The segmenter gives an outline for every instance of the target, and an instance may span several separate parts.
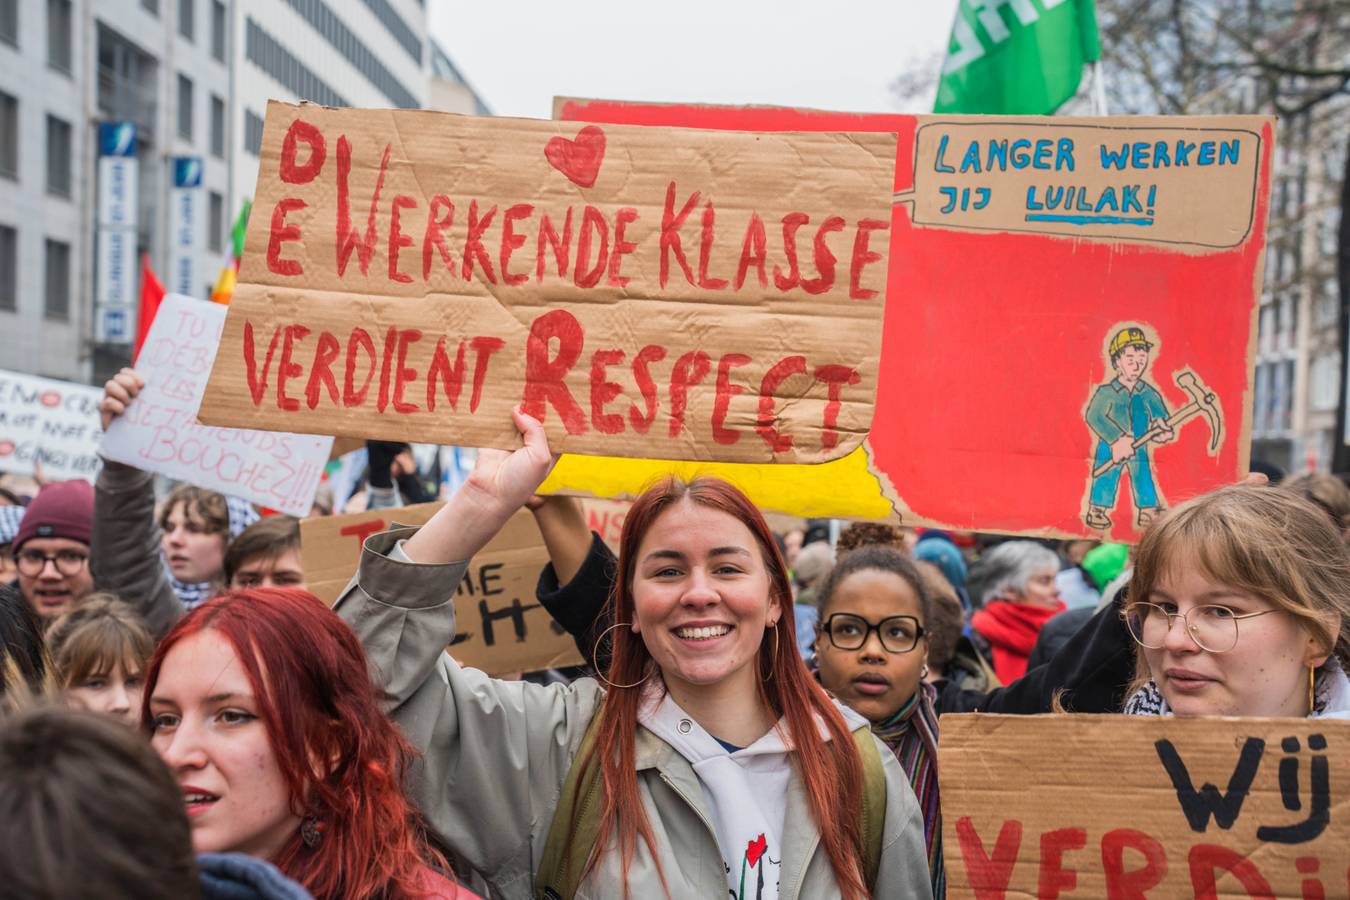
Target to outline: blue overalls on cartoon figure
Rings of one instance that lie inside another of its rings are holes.
[[[1168,412],[1161,394],[1151,385],[1141,380],[1135,382],[1132,391],[1117,378],[1095,390],[1086,414],[1087,424],[1099,438],[1093,464],[1093,471],[1112,460],[1111,444],[1127,434],[1136,440],[1148,433],[1154,420],[1166,420]],[[1131,489],[1137,511],[1156,508],[1159,504],[1151,468],[1147,442],[1134,449],[1134,455],[1093,479],[1089,501],[1092,506],[1108,510],[1115,505],[1122,468],[1129,468]]]

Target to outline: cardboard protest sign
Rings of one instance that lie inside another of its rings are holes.
[[[938,762],[948,897],[987,900],[1008,897],[1077,897],[1260,898],[1297,900],[1350,896],[1350,720],[1140,717],[1075,715],[1017,716],[963,714],[943,716]]]
[[[1270,117],[1075,118],[865,115],[773,108],[742,108],[559,99],[555,119],[761,131],[875,131],[900,134],[876,413],[865,444],[845,457],[812,467],[705,464],[569,456],[562,459],[544,489],[611,497],[634,496],[655,476],[673,469],[686,476],[704,471],[738,483],[759,506],[797,515],[884,518],[953,529],[1133,540],[1156,512],[1247,473],[1256,315],[1263,267],[1274,130]]]
[[[217,349],[227,307],[175,294],[164,297],[136,362],[137,371],[146,379],[145,387],[123,415],[112,421],[99,451],[107,458],[298,516],[308,515],[328,458],[332,437],[204,426],[194,420]]]
[[[495,675],[581,664],[582,660],[572,639],[534,599],[538,574],[549,559],[533,517],[522,510],[474,557],[455,595],[458,635],[448,650],[460,663]],[[308,588],[331,606],[357,571],[363,539],[398,525],[423,525],[443,504],[439,502],[343,515],[301,520],[302,557]]]
[[[103,392],[98,388],[8,371],[0,370],[0,471],[33,475],[35,463],[40,465],[44,479],[54,481],[81,478],[92,481],[101,465],[97,452],[101,426],[98,408]]]
[[[617,553],[622,530],[628,511],[632,504],[628,501],[588,500],[583,503],[588,528],[598,534],[609,547]]]
[[[557,451],[745,461],[818,463],[857,448],[871,423],[879,355],[896,146],[893,133],[764,134],[586,125],[460,116],[424,111],[342,110],[271,102],[268,106],[254,216],[250,219],[242,271],[200,416],[209,424],[317,430],[343,435],[508,448],[519,445],[509,412],[519,404],[543,422]]]

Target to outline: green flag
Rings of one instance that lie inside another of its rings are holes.
[[[960,0],[933,110],[938,113],[957,113],[1045,115],[1053,112],[1077,92],[1084,64],[1101,58],[1093,0]]]
[[[251,200],[245,200],[232,228],[232,243],[233,254],[236,260],[241,258],[243,253],[247,223],[251,209]]]

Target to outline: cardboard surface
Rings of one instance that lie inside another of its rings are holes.
[[[496,675],[574,665],[582,661],[573,641],[534,600],[538,574],[549,559],[531,513],[518,512],[484,550],[475,556],[456,593],[455,606],[458,634],[449,651],[460,663]],[[444,504],[437,502],[344,515],[303,519],[300,524],[303,563],[309,590],[331,606],[356,572],[364,538],[398,525],[422,525]]]
[[[33,475],[35,462],[41,465],[43,477],[51,482],[79,478],[93,481],[101,464],[97,452],[101,428],[98,407],[104,391],[89,386],[0,370],[0,471]]]
[[[897,142],[894,134],[834,132],[777,134],[575,125],[414,111],[340,110],[271,102],[268,108],[255,201],[240,278],[200,417],[210,424],[318,430],[339,435],[511,448],[519,442],[509,411],[519,403],[545,422],[553,449],[570,452],[749,462],[819,462],[845,455],[860,444],[873,418]]]
[[[916,144],[913,223],[976,230],[1034,233],[1219,248],[1235,247],[1247,237],[1253,224],[1260,162],[1259,119],[1247,119],[1243,129],[1230,117],[1125,117],[1076,120],[925,116],[915,132]]]
[[[1250,449],[1256,317],[1263,267],[1275,122],[1267,117],[1054,119],[854,114],[762,107],[718,107],[559,98],[553,114],[562,120],[764,131],[874,131],[900,134],[876,414],[863,448],[818,466],[764,466],[565,456],[544,488],[595,496],[635,496],[654,478],[673,469],[684,475],[708,473],[732,480],[763,508],[796,515],[902,519],[907,524],[1045,536],[1138,539],[1141,508],[1170,506],[1246,474]],[[1118,333],[1137,327],[1151,348],[1139,391],[1153,399],[1139,429],[1147,435],[1154,419],[1189,411],[1170,433],[1148,439],[1132,460],[1094,476],[1114,451],[1098,430],[1115,372],[1108,350]],[[1153,224],[1102,222],[1027,222],[1026,215],[1063,212],[1030,208],[1047,203],[1047,190],[1074,196],[1072,215],[1151,219]],[[1008,166],[989,171],[989,141],[1007,142]],[[1074,169],[1054,167],[1061,140],[1072,140]],[[959,171],[974,138],[982,171]],[[1102,166],[1102,148],[1125,168]],[[1156,145],[1164,139],[1167,166]]]
[[[943,716],[938,765],[949,898],[1060,897],[1331,898],[1350,894],[1350,721],[1287,719],[1193,719],[1086,715],[1016,716],[963,714]]]
[[[147,384],[123,415],[112,422],[99,450],[107,458],[301,517],[309,513],[334,439],[315,435],[203,426],[194,420],[217,349],[227,307],[172,293],[163,299],[135,365]]]

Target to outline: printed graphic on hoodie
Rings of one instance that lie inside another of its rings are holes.
[[[773,859],[767,855],[767,838],[762,832],[757,838],[748,842],[743,856],[739,892],[731,892],[732,900],[763,900],[765,883],[765,868],[771,864],[777,867],[781,865],[781,860]],[[746,889],[747,875],[754,880],[754,894],[748,894]]]

